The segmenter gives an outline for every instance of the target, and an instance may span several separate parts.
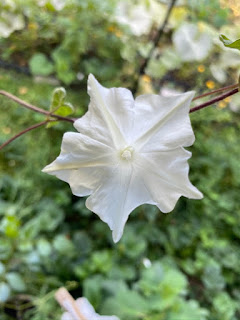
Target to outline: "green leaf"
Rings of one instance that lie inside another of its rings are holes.
[[[70,256],[74,255],[75,251],[75,249],[73,243],[68,239],[66,235],[63,235],[59,234],[54,238],[53,245],[54,249],[60,254],[68,256]]]
[[[18,218],[12,215],[7,215],[1,222],[1,227],[7,237],[11,238],[15,238],[17,237],[19,232],[20,222]]]
[[[4,238],[1,237],[0,240],[0,258],[1,260],[8,259],[11,254],[12,250],[11,242],[8,239]]]
[[[212,291],[217,291],[217,292],[221,290],[225,287],[225,280],[221,272],[221,266],[215,263],[211,263],[204,268],[204,272],[202,278],[202,280],[206,288]]]
[[[100,305],[102,292],[101,294],[102,285],[104,281],[103,277],[100,275],[96,275],[91,278],[87,278],[83,283],[83,289],[84,295],[95,307],[99,305]]]
[[[0,263],[0,276],[2,276],[3,275],[5,271],[5,267],[3,263],[1,261]]]
[[[135,259],[143,254],[146,249],[146,240],[141,237],[135,234],[133,229],[131,227],[127,226],[125,230],[125,235],[121,242],[118,245],[119,250],[131,259]]]
[[[72,82],[76,79],[76,74],[72,69],[72,65],[71,56],[69,52],[60,47],[59,47],[52,53],[52,57],[54,61],[56,66],[56,70],[58,78],[66,84],[70,84]]]
[[[143,319],[145,314],[147,314],[149,310],[149,307],[147,302],[139,293],[125,289],[120,289],[122,290],[117,291],[116,296],[111,298],[107,299],[103,306],[102,310],[102,313],[107,314],[109,315],[114,314],[120,317],[120,319],[130,320],[134,320]]]
[[[65,102],[56,112],[53,113],[61,116],[67,116],[71,114],[75,111],[73,105],[70,103]]]
[[[8,297],[9,298],[11,290],[10,289],[9,285],[4,282],[1,282],[0,285],[0,303],[7,301]]]
[[[136,271],[134,267],[130,265],[114,265],[114,266],[108,273],[109,278],[116,279],[122,279],[131,280],[135,278],[136,276]]]
[[[65,88],[61,87],[57,88],[53,91],[52,99],[50,107],[50,112],[52,112],[54,114],[59,115],[65,117],[71,114],[75,111],[73,106],[71,103],[67,102],[65,102],[66,92]],[[57,124],[57,121],[53,121],[55,122],[49,122],[46,127],[49,128]]]
[[[100,250],[102,251],[98,251],[94,252],[91,258],[91,263],[95,270],[102,271],[100,272],[107,273],[112,267],[112,256],[110,252],[111,251],[105,250]]]
[[[32,74],[36,75],[47,76],[54,72],[54,66],[48,59],[44,54],[40,53],[35,53],[30,60],[29,64]]]
[[[213,299],[213,303],[214,307],[217,312],[221,317],[221,319],[225,320],[230,319],[234,316],[235,311],[237,307],[237,303],[225,292],[221,292]]]
[[[60,108],[64,102],[64,100],[66,96],[66,92],[65,88],[61,87],[54,89],[52,97],[52,99],[50,107],[50,111],[58,110],[58,108]]]
[[[171,311],[169,315],[168,320],[207,320],[208,318],[208,314],[209,314],[207,310],[200,307],[196,301],[192,300],[189,301],[179,302],[180,303],[175,305],[173,310]]]
[[[44,238],[37,240],[37,249],[40,255],[45,257],[50,255],[50,254],[52,250],[51,244]]]
[[[6,279],[11,288],[16,291],[21,292],[27,289],[24,282],[22,278],[19,273],[13,272],[6,274]]]
[[[154,263],[151,267],[143,270],[141,279],[139,280],[138,285],[139,289],[144,293],[144,295],[148,296],[153,293],[158,292],[159,292],[160,288],[161,282],[162,281],[164,276],[164,272],[161,264],[159,263]]]
[[[231,40],[224,35],[223,34],[219,36],[220,41],[224,44],[224,46],[231,48],[240,50],[240,39],[238,39],[234,41]]]

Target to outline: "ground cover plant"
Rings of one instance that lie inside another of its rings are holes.
[[[107,226],[85,207],[85,199],[74,196],[66,183],[42,173],[41,169],[58,156],[63,134],[67,131],[73,131],[72,122],[52,121],[23,135],[0,150],[0,282],[1,320],[18,319],[22,320],[61,319],[62,311],[54,299],[55,290],[64,285],[75,298],[83,296],[89,300],[99,314],[114,315],[125,320],[237,320],[240,316],[240,245],[240,207],[239,200],[240,170],[239,157],[240,101],[239,94],[234,94],[190,115],[196,141],[190,149],[193,155],[189,161],[191,182],[203,193],[204,198],[198,201],[181,198],[171,213],[163,214],[155,206],[143,205],[134,210],[126,226],[121,240],[115,245]],[[195,90],[197,95],[238,83],[238,70],[240,59],[237,40],[240,36],[238,2],[212,1],[179,1],[175,3],[159,42],[154,46],[155,36],[164,22],[170,1],[145,1],[133,3],[108,1],[19,1],[2,1],[0,15],[0,49],[1,55],[0,90],[9,92],[23,100],[47,111],[54,109],[53,91],[58,87],[65,87],[64,108],[60,111],[59,116],[79,118],[87,111],[88,99],[86,88],[87,76],[91,72],[107,87],[121,86],[129,88],[138,95],[145,93],[174,93]],[[0,121],[0,140],[1,144],[28,127],[45,120],[45,116],[23,108],[5,96],[0,95],[1,116]],[[192,103],[192,108],[212,99],[207,96]],[[136,17],[143,7],[145,13],[141,18],[141,29]],[[216,94],[220,95],[235,90],[236,86]],[[10,25],[13,17],[17,25]],[[215,14],[210,18],[209,10]]]

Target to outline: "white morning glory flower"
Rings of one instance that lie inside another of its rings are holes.
[[[136,3],[129,1],[123,0],[117,2],[116,13],[115,18],[118,22],[118,23],[127,25],[130,29],[133,35],[138,36],[144,35],[149,33],[152,27],[153,23],[157,23],[158,26],[162,21],[165,16],[166,11],[166,7],[162,6],[158,1],[152,0],[148,1],[148,5],[146,5],[146,1],[139,1]]]
[[[21,14],[17,14],[10,12],[0,11],[0,37],[7,38],[11,35],[14,31],[23,29],[25,26],[25,24],[23,16]]]
[[[193,145],[194,138],[189,116],[189,106],[195,92],[189,92],[168,97],[152,94],[140,95],[134,100],[131,92],[123,88],[114,88],[108,89],[100,85],[93,75],[89,75],[88,82],[88,92],[91,98],[88,112],[74,123],[74,127],[80,132],[68,132],[64,134],[60,154],[56,160],[44,168],[43,172],[53,175],[64,181],[68,182],[74,195],[82,197],[90,195],[86,201],[86,206],[108,224],[113,233],[113,239],[115,243],[121,238],[125,224],[129,215],[135,208],[144,203],[156,205],[164,213],[172,211],[179,197],[183,196],[199,200],[203,195],[192,185],[188,178],[189,166],[187,160],[191,157],[191,153],[183,148]]]
[[[200,27],[194,24],[190,23],[184,23],[181,27],[174,32],[173,37],[173,43],[177,52],[182,60],[183,61],[201,61],[207,57],[212,47],[212,40],[210,36],[206,32],[202,32]]]
[[[102,316],[96,313],[93,307],[90,303],[86,298],[82,297],[83,298],[78,298],[75,302],[76,307],[78,308],[81,315],[81,319],[75,314],[74,310],[70,309],[72,308],[68,306],[69,312],[66,312],[62,314],[61,320],[119,320],[119,318],[115,316]]]

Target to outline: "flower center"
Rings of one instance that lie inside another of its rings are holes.
[[[128,161],[132,160],[133,152],[134,151],[133,147],[129,146],[127,147],[123,150],[121,151],[120,155],[122,160]]]

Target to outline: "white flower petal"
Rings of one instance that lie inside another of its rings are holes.
[[[188,92],[183,94],[175,95],[171,97],[164,97],[166,96],[148,94],[137,97],[135,103],[136,113],[135,126],[133,135],[136,140],[135,145],[137,149],[151,150],[170,149],[182,146],[191,146],[195,140],[189,117],[189,113],[190,103],[194,95],[194,92]]]
[[[127,206],[127,201],[129,186],[131,179],[131,172],[132,170],[130,166],[126,168],[116,168],[108,172],[108,175],[104,176],[104,178],[99,186],[86,201],[87,208],[91,210],[97,214],[102,220],[108,224],[110,228],[113,232],[113,238],[114,242],[118,242],[122,235],[124,226],[131,211]]]
[[[122,88],[114,88],[108,89],[100,85],[93,75],[89,75],[88,82],[88,90],[91,100],[89,107],[89,111],[81,118],[74,123],[75,128],[80,132],[101,142],[107,145],[115,147],[123,147],[127,144],[130,128],[132,127],[134,119],[134,100],[132,94],[129,90]]]
[[[91,100],[88,113],[73,124],[82,133],[66,133],[63,138],[61,152],[58,158],[52,163],[44,168],[43,171],[56,176],[69,183],[73,193],[78,196],[90,195],[86,202],[86,206],[98,215],[102,220],[108,224],[113,233],[113,239],[115,243],[121,238],[125,224],[131,211],[143,203],[156,204],[162,212],[168,212],[172,210],[180,196],[198,199],[203,196],[190,182],[188,176],[189,167],[187,161],[192,154],[182,147],[193,145],[194,137],[189,117],[189,106],[194,94],[193,91],[171,97],[165,97],[158,95],[145,95],[138,97],[134,103],[132,95],[128,90],[121,88],[106,89],[100,85],[94,77],[90,74],[88,84],[88,89]]]
[[[113,164],[115,160],[111,157],[112,153],[111,148],[104,144],[80,133],[68,132],[64,134],[62,143],[60,156],[51,164],[47,166],[43,169],[43,172],[50,172],[56,170],[73,169],[77,169],[83,167],[104,166]]]
[[[108,172],[108,175],[105,175],[102,182],[99,186],[86,201],[86,205],[89,209],[98,214],[101,219],[108,224],[113,233],[113,238],[114,242],[118,242],[122,235],[125,224],[131,211],[143,203],[152,203],[150,196],[143,182],[138,175],[134,167],[130,165],[120,166]]]
[[[145,203],[156,204],[161,211],[165,213],[173,210],[176,203],[180,196],[183,196],[194,199],[202,199],[202,193],[192,185],[188,178],[189,168],[187,161],[191,156],[191,153],[181,148],[176,148],[176,149],[163,152],[155,152],[141,153],[141,154],[136,161],[136,166],[138,166],[138,174],[142,179],[151,197],[151,201]]]
[[[93,189],[96,189],[99,184],[101,184],[101,182],[105,175],[106,168],[102,167],[90,167],[88,168],[83,168],[75,170],[63,170],[59,169],[59,170],[55,169],[55,171],[47,172],[49,174],[53,175],[66,182],[69,183],[70,186],[73,194],[79,197],[82,197],[87,196],[91,194]]]
[[[200,31],[197,25],[190,23],[185,23],[178,29],[174,32],[173,37],[173,42],[176,49],[178,53],[183,61],[199,61],[206,58],[208,54],[212,47],[212,41],[209,35]]]
[[[87,318],[85,319],[93,319],[96,314],[96,313],[93,307],[90,303],[87,298],[83,297],[76,299],[76,304],[78,307],[78,308],[83,316]]]
[[[64,181],[69,183],[73,193],[78,196],[85,196],[90,194],[92,189],[94,189],[101,179],[106,167],[115,165],[116,158],[113,157],[111,148],[93,139],[78,133],[68,132],[64,134],[61,148],[61,152],[58,158],[49,165],[45,167],[42,171],[55,176]]]

